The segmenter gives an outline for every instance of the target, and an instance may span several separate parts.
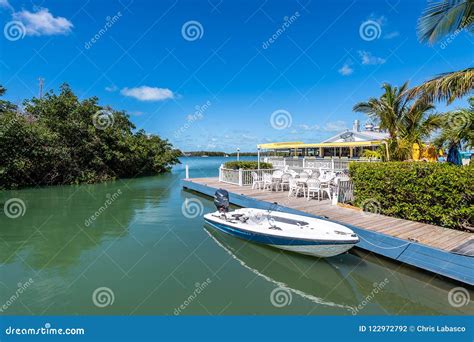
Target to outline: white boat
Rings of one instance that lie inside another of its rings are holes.
[[[215,201],[218,211],[204,215],[205,221],[214,228],[226,233],[245,240],[303,254],[321,257],[329,257],[338,255],[347,251],[360,241],[358,236],[350,229],[342,225],[326,220],[298,215],[252,208],[244,208],[235,210],[227,213],[229,203],[227,191],[221,189],[216,192]]]

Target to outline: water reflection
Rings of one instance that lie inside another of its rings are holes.
[[[356,251],[331,258],[319,259],[246,242],[216,230],[205,224],[204,229],[213,239],[220,246],[245,268],[278,287],[288,289],[293,294],[311,301],[317,305],[331,306],[339,309],[339,314],[415,314],[419,315],[444,314],[459,315],[472,313],[474,304],[472,300],[465,306],[458,308],[451,306],[448,301],[448,292],[459,284],[433,279],[431,275],[380,259],[364,252]],[[471,288],[469,297],[474,298]],[[318,314],[316,308],[313,313]]]
[[[150,208],[159,208],[161,200],[168,198],[170,189],[164,185],[163,181],[153,183],[148,177],[130,182],[126,180],[102,184],[34,189],[28,189],[16,192],[5,192],[1,194],[0,203],[18,195],[26,203],[26,213],[23,217],[12,219],[0,214],[1,239],[0,266],[19,261],[24,262],[35,271],[55,268],[66,270],[79,261],[82,253],[104,243],[108,240],[112,241],[127,236],[132,222],[141,217],[144,210],[148,215],[147,222],[157,224],[158,218],[150,214]]]

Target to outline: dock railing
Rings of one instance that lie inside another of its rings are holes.
[[[303,169],[306,168],[313,169],[326,168],[340,170],[348,169],[349,163],[352,162],[379,162],[381,159],[371,158],[356,158],[358,159],[331,157],[322,158],[310,157],[299,158],[295,157],[293,158],[275,157],[264,157],[263,160],[265,162],[271,163],[274,168],[284,169],[285,167],[289,167],[291,169],[295,168],[299,168]]]
[[[258,169],[260,170],[254,169],[234,169],[224,168],[222,164],[219,170],[219,180],[220,182],[232,184],[242,186],[252,186],[253,182],[252,172],[254,172],[258,175],[259,179],[263,179],[263,174],[267,173],[271,174],[278,169]]]

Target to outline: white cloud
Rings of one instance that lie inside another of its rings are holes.
[[[391,39],[395,38],[399,36],[399,32],[398,31],[394,31],[389,33],[385,35],[384,35],[383,39]]]
[[[74,25],[67,19],[63,17],[54,17],[47,8],[41,8],[36,12],[32,12],[25,10],[11,14],[13,19],[22,22],[26,29],[26,34],[34,36],[49,35],[68,34]]]
[[[338,121],[328,122],[324,125],[324,130],[327,131],[342,131],[346,129],[347,129],[347,124],[346,122],[341,120],[336,120]]]
[[[341,75],[346,76],[351,75],[353,72],[353,70],[349,64],[350,63],[345,63],[338,71]]]
[[[365,65],[376,65],[383,64],[387,61],[384,59],[379,57],[373,56],[370,52],[364,51],[358,51],[359,55],[361,58],[361,63]]]
[[[110,85],[112,86],[106,86],[105,89],[107,92],[114,92],[118,89],[116,85]]]
[[[315,131],[320,130],[320,126],[316,124],[316,125],[311,126],[306,124],[302,124],[298,126],[298,127],[304,131]]]
[[[145,86],[130,88],[125,88],[121,90],[121,94],[125,96],[132,97],[138,100],[143,101],[160,101],[168,99],[171,99],[175,97],[174,93],[169,89],[165,88],[161,88]]]

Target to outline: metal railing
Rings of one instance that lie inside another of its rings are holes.
[[[354,191],[353,182],[349,179],[347,180],[339,180],[337,183],[336,187],[337,199],[336,203],[348,203],[353,201],[354,199]]]
[[[222,165],[219,169],[219,180],[220,182],[232,184],[242,186],[248,186],[253,184],[253,178],[252,173],[255,172],[260,180],[263,178],[263,174],[267,173],[271,174],[278,169],[232,169],[224,168]]]
[[[314,169],[325,168],[341,170],[348,169],[350,162],[377,162],[381,161],[380,159],[368,158],[360,158],[356,159],[344,158],[334,158],[330,157],[324,158],[307,157],[301,158],[267,157],[264,157],[263,160],[264,161],[272,164],[274,168],[284,169],[285,167],[289,167],[290,169],[297,168],[305,168]]]

